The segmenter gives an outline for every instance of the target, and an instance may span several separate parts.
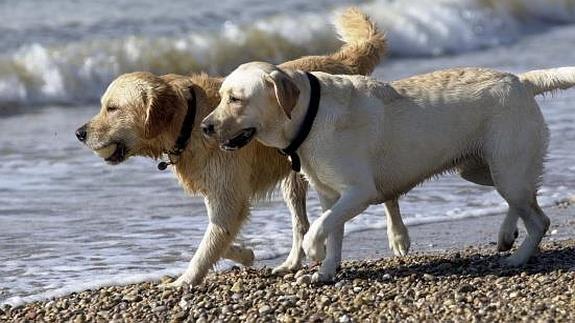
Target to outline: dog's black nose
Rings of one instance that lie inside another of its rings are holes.
[[[86,127],[87,129],[86,125],[83,125],[83,126],[77,129],[75,133],[79,141],[83,142],[86,140],[87,136],[87,132]]]
[[[201,126],[202,131],[205,136],[208,137],[213,136],[215,132],[215,128],[213,124],[210,124],[202,123]]]

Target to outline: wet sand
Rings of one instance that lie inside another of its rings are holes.
[[[210,322],[215,320],[228,321],[330,321],[343,322],[371,320],[487,321],[548,320],[569,322],[575,319],[575,209],[567,203],[545,210],[552,220],[552,225],[542,244],[541,253],[524,267],[515,269],[502,267],[498,262],[506,255],[496,253],[494,243],[502,215],[409,227],[412,240],[412,255],[402,258],[389,256],[385,232],[373,230],[351,234],[345,238],[345,261],[334,284],[318,286],[310,283],[310,274],[317,268],[309,266],[295,273],[280,277],[272,276],[270,266],[277,264],[281,259],[267,262],[263,268],[234,268],[229,271],[210,274],[202,285],[189,288],[165,289],[157,281],[124,286],[107,287],[82,292],[55,299],[32,303],[12,309],[4,308],[0,313],[0,321],[71,321],[75,322],[96,321],[187,321]]]

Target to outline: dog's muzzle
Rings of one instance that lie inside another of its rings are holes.
[[[125,145],[121,143],[112,143],[100,149],[93,150],[95,153],[102,158],[108,163],[113,165],[118,164],[122,162],[126,159],[127,155],[127,150]]]
[[[231,139],[227,140],[220,145],[221,149],[228,151],[232,151],[240,149],[246,145],[252,140],[256,133],[256,128],[247,128],[242,130],[239,134]]]

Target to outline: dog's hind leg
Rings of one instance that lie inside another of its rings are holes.
[[[279,274],[296,270],[300,268],[305,255],[302,248],[302,244],[303,238],[309,228],[309,223],[306,211],[306,198],[308,185],[306,180],[298,173],[291,171],[287,178],[283,180],[281,186],[284,199],[290,211],[292,220],[292,248],[286,260],[280,265],[274,268],[272,273]]]
[[[536,186],[529,172],[517,171],[522,167],[515,165],[506,169],[494,178],[497,190],[508,203],[509,208],[504,225],[509,225],[505,223],[511,220],[514,226],[514,219],[521,218],[527,230],[527,236],[517,251],[505,260],[505,265],[518,266],[526,263],[532,255],[536,253],[539,244],[549,226],[550,220],[538,206],[536,198]]]
[[[536,199],[537,189],[543,170],[543,161],[547,146],[548,134],[541,115],[534,115],[537,111],[528,111],[530,107],[526,106],[521,116],[526,119],[520,120],[513,119],[513,123],[502,118],[505,122],[493,128],[498,131],[491,136],[492,141],[488,143],[488,148],[486,158],[489,164],[496,189],[509,205],[509,209],[506,222],[518,217],[523,221],[527,232],[527,236],[518,249],[504,261],[506,265],[517,266],[524,264],[536,253],[540,242],[549,226],[550,220],[539,207]],[[522,125],[519,128],[515,123]]]
[[[486,162],[476,159],[471,159],[464,162],[458,166],[459,173],[462,178],[475,184],[487,186],[495,186],[489,166]],[[518,219],[517,213],[511,211],[505,218],[500,228],[498,236],[497,247],[497,251],[506,251],[511,249],[518,235],[517,223]]]
[[[510,195],[505,195],[509,205],[508,217],[520,217],[523,221],[527,230],[527,236],[517,251],[503,261],[505,265],[512,266],[519,266],[525,264],[536,252],[540,242],[548,228],[550,223],[549,219],[540,208],[537,202],[535,194],[533,194],[531,198],[527,198],[527,196],[510,198]]]
[[[385,202],[385,208],[387,224],[387,233],[389,245],[390,248],[396,256],[403,256],[407,255],[410,247],[410,240],[407,228],[405,226],[402,220],[398,202],[398,198]]]
[[[249,210],[249,199],[238,196],[236,191],[236,194],[222,194],[212,197],[206,196],[205,203],[208,211],[209,223],[205,233],[185,272],[174,282],[168,285],[171,287],[176,287],[188,284],[194,285],[201,283],[207,273],[214,265],[227,251],[230,245],[235,238],[244,220],[247,218]]]

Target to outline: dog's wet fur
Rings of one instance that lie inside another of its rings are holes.
[[[304,257],[301,248],[301,241],[309,226],[305,203],[307,184],[298,174],[291,172],[287,159],[275,150],[252,141],[239,151],[227,152],[220,150],[217,143],[206,139],[202,136],[199,124],[221,101],[218,92],[223,78],[209,76],[203,73],[186,76],[171,74],[160,76],[147,72],[136,72],[121,75],[110,84],[101,99],[101,111],[85,125],[86,136],[82,141],[100,156],[112,164],[117,164],[133,156],[144,156],[158,159],[174,145],[186,113],[190,87],[195,92],[197,105],[196,121],[188,144],[172,171],[188,194],[200,194],[204,196],[210,222],[203,238],[186,271],[173,285],[198,284],[220,258],[225,257],[249,266],[253,261],[254,256],[252,251],[232,243],[249,214],[250,201],[268,196],[282,179],[282,192],[293,218],[293,247],[286,261],[273,271],[280,272],[290,271],[299,268]],[[318,70],[336,74],[370,74],[386,52],[386,39],[367,16],[357,9],[351,8],[344,12],[336,22],[338,33],[345,43],[335,54],[321,56],[310,56],[283,63],[282,67],[313,71]]]

